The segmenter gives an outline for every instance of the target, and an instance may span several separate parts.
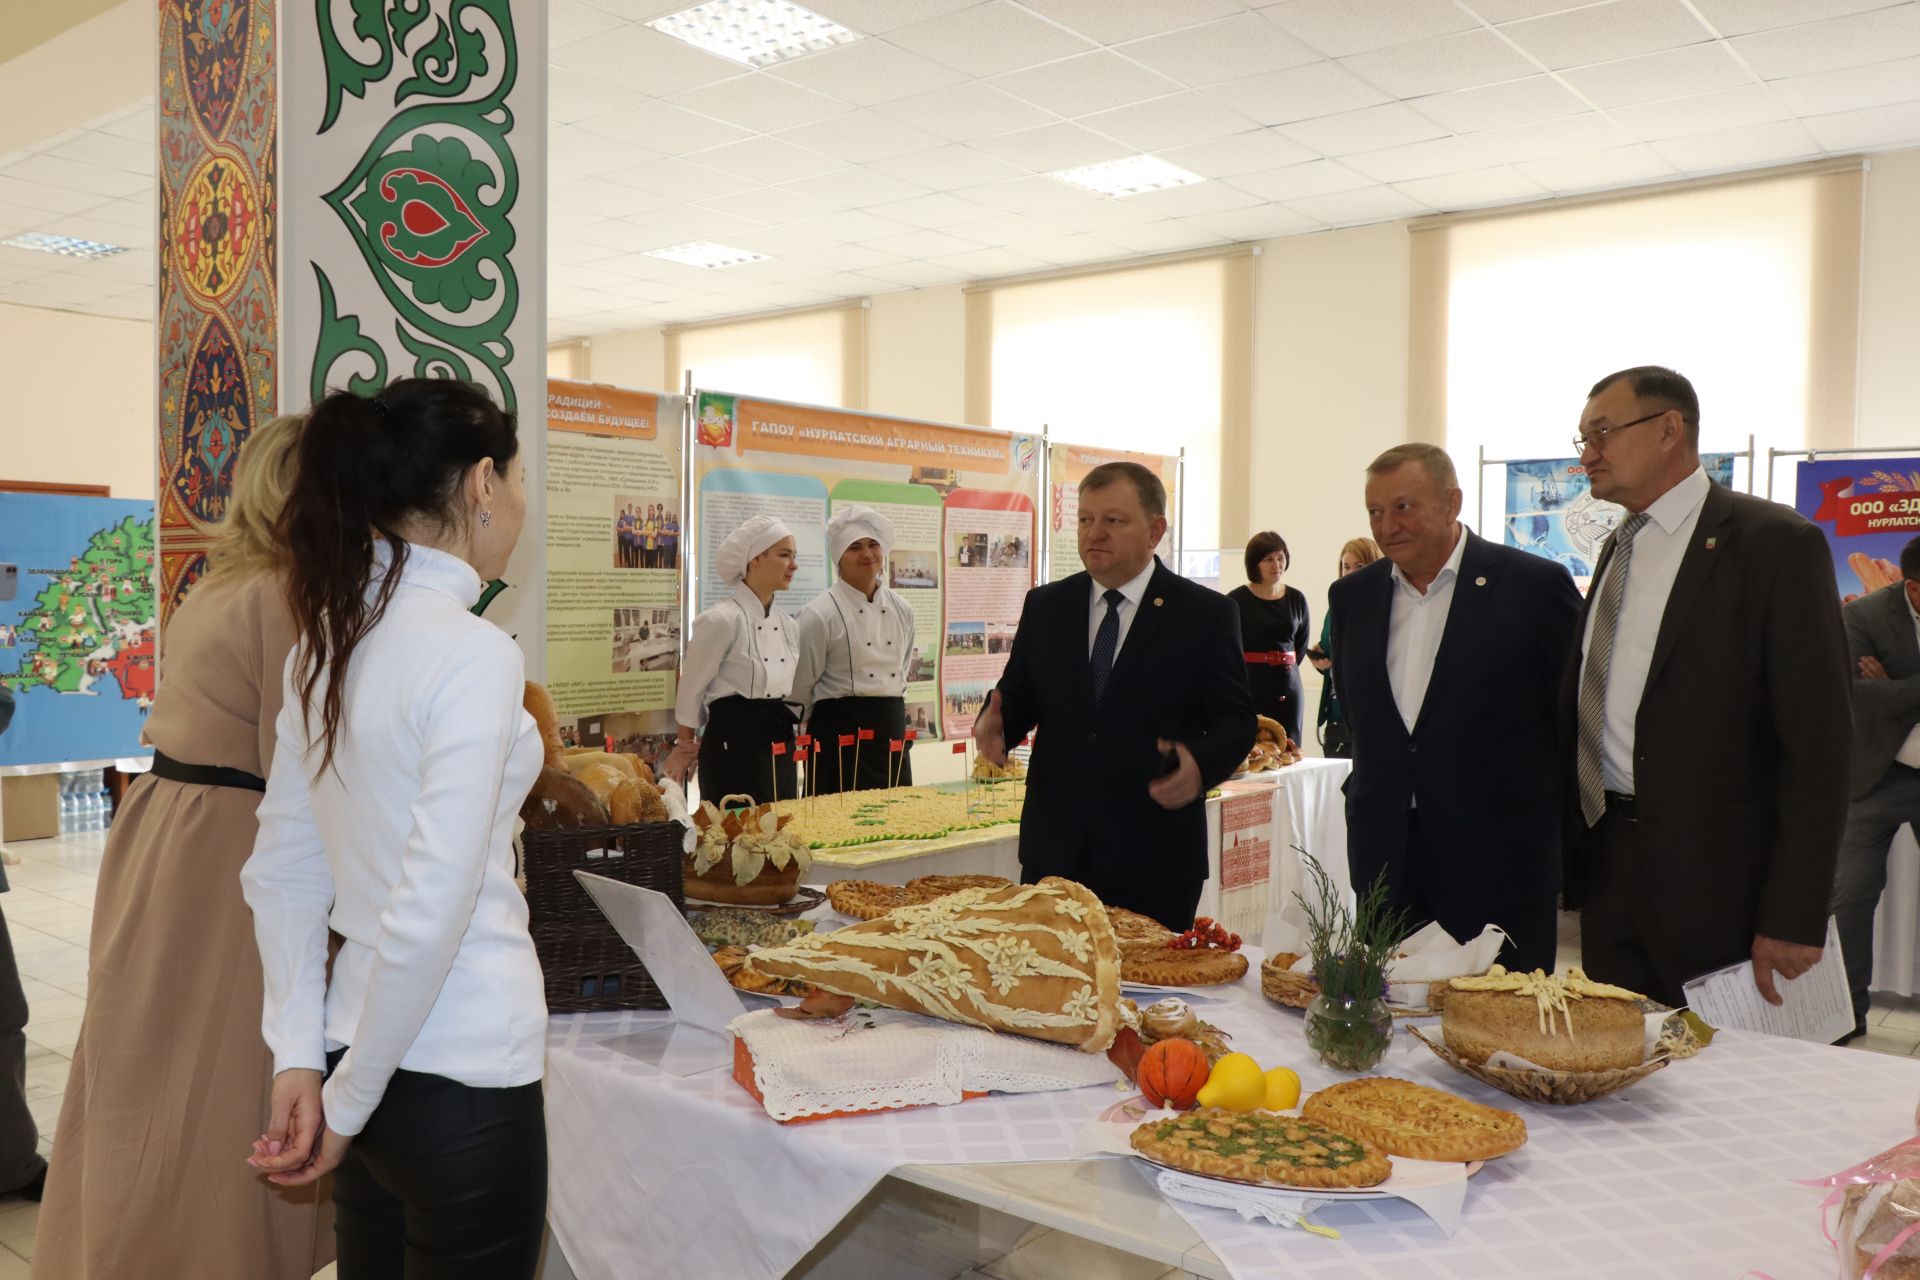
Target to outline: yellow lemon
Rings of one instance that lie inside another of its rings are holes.
[[[1255,1059],[1245,1053],[1230,1053],[1221,1058],[1213,1067],[1207,1082],[1197,1094],[1197,1104],[1202,1107],[1218,1107],[1235,1111],[1248,1111],[1263,1107],[1267,1094],[1266,1079]]]
[[[1264,1109],[1271,1111],[1286,1111],[1296,1106],[1300,1100],[1301,1086],[1299,1078],[1293,1070],[1285,1067],[1276,1067],[1265,1072],[1265,1094]]]

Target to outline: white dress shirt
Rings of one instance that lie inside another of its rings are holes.
[[[1920,769],[1920,725],[1916,725],[1910,732],[1895,756],[1895,761],[1910,768]],[[1904,602],[1915,629],[1916,641],[1920,643],[1920,613],[1916,613],[1910,598],[1902,587],[1902,593]]]
[[[1135,577],[1119,587],[1124,599],[1118,606],[1118,635],[1115,650],[1116,659],[1125,642],[1133,620],[1137,616],[1142,599],[1157,565],[1157,558],[1150,558],[1146,567]],[[1100,624],[1108,611],[1104,596],[1107,589],[1096,580],[1090,583],[1091,591],[1088,637],[1088,652],[1090,658]]]
[[[292,1068],[324,1069],[326,1052],[351,1046],[322,1090],[325,1122],[341,1135],[359,1134],[398,1068],[443,1076],[474,1087],[510,1087],[541,1079],[547,1014],[541,969],[528,932],[528,907],[514,880],[513,821],[543,762],[538,729],[523,708],[523,658],[509,635],[468,612],[484,588],[473,567],[452,555],[414,544],[385,613],[354,649],[346,672],[341,727],[331,765],[320,773],[319,715],[310,729],[293,681],[299,651],[289,658],[274,761],[253,852],[240,875],[261,951],[265,992],[262,1035],[274,1054],[276,1073]],[[327,981],[328,926],[346,939]],[[380,546],[372,597],[389,563]],[[316,714],[325,683],[313,693]]]
[[[844,580],[837,580],[829,590],[815,597],[802,611],[798,620],[799,654],[792,687],[795,698],[810,707],[821,700],[850,696],[899,697],[904,694],[914,636],[914,614],[905,600],[882,584],[871,600]]]
[[[1456,522],[1452,554],[1423,594],[1394,565],[1390,571],[1394,588],[1390,611],[1387,663],[1391,691],[1408,733],[1413,732],[1428,688],[1444,632],[1465,546],[1465,529]]]
[[[695,730],[705,724],[712,701],[734,695],[756,699],[787,699],[792,692],[799,651],[799,629],[794,619],[778,606],[764,607],[752,590],[742,582],[730,598],[697,616],[687,646],[678,685],[676,721]]]
[[[1607,677],[1603,742],[1603,776],[1606,789],[1631,796],[1635,791],[1633,758],[1637,718],[1660,626],[1686,549],[1692,537],[1711,483],[1703,469],[1696,469],[1647,508],[1648,518],[1632,541],[1624,590]],[[1592,631],[1593,611],[1589,609],[1582,640],[1583,669]],[[1603,581],[1597,577],[1589,587],[1589,598],[1597,600]],[[1616,567],[1610,562],[1606,574],[1611,575]]]

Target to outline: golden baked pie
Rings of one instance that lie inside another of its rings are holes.
[[[927,875],[908,881],[905,887],[930,898],[970,888],[994,889],[1004,887],[1013,883],[1005,877],[983,874],[954,874],[950,875]]]
[[[1119,1024],[1119,963],[1111,929],[1100,902],[1080,884],[1051,876],[1038,884],[967,889],[893,911],[878,918],[754,953],[752,966],[765,975],[801,979],[828,991],[955,1022],[1072,1045],[1087,1052],[1103,1052],[1112,1044]]]
[[[1132,949],[1123,954],[1121,964],[1122,982],[1156,986],[1188,986],[1219,985],[1238,981],[1248,971],[1248,962],[1245,956],[1237,952],[1211,948],[1193,949],[1170,949],[1163,946],[1156,949]]]
[[[1177,936],[1173,931],[1150,917],[1122,908],[1108,906],[1107,911],[1122,957],[1162,950]]]
[[[1451,979],[1442,1008],[1442,1033],[1449,1048],[1465,1061],[1482,1065],[1494,1052],[1505,1051],[1548,1070],[1591,1072],[1639,1066],[1645,1059],[1645,1020],[1636,1003],[1642,997],[1626,989],[1591,981],[1577,967],[1552,977],[1539,970],[1521,975],[1495,964],[1486,975]]]
[[[1434,1161],[1464,1161],[1489,1159],[1511,1152],[1526,1143],[1525,1121],[1515,1113],[1487,1106],[1410,1081],[1386,1077],[1348,1080],[1313,1093],[1301,1109],[1304,1117],[1335,1130],[1364,1139],[1391,1155]]]
[[[1378,1185],[1390,1176],[1392,1166],[1386,1154],[1365,1140],[1339,1132],[1309,1120],[1264,1112],[1239,1113],[1210,1107],[1171,1118],[1147,1121],[1132,1132],[1131,1147],[1158,1163],[1192,1173],[1241,1181],[1311,1188],[1354,1188]]]
[[[804,997],[812,990],[806,983],[789,979],[768,977],[755,971],[749,963],[752,954],[745,948],[737,946],[723,946],[712,953],[715,962],[734,988],[753,994]]]
[[[832,908],[839,913],[863,921],[874,920],[900,907],[920,904],[928,900],[928,894],[907,887],[862,880],[843,880],[830,883],[825,891]]]

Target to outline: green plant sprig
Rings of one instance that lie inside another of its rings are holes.
[[[1294,846],[1309,874],[1317,901],[1310,904],[1297,890],[1294,896],[1307,915],[1308,947],[1317,984],[1322,992],[1335,1000],[1362,1000],[1383,997],[1386,986],[1385,973],[1397,947],[1408,932],[1409,917],[1405,908],[1389,909],[1385,871],[1378,874],[1369,888],[1357,897],[1356,905],[1350,911],[1322,865],[1313,856]]]

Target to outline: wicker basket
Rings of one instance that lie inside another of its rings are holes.
[[[1267,998],[1279,1004],[1305,1010],[1321,992],[1312,974],[1293,972],[1289,968],[1300,959],[1297,953],[1281,952],[1267,958],[1261,966],[1261,990]],[[1409,1018],[1430,1016],[1439,1011],[1439,1001],[1430,996],[1431,1007],[1415,1009],[1387,1006],[1395,1018]],[[1432,987],[1436,994],[1444,983],[1433,983]]]
[[[1459,1071],[1517,1098],[1530,1101],[1564,1105],[1575,1105],[1605,1096],[1643,1079],[1666,1066],[1671,1058],[1658,1055],[1635,1067],[1589,1072],[1539,1070],[1531,1071],[1494,1067],[1468,1062],[1452,1051],[1437,1032],[1430,1034],[1427,1028],[1410,1027],[1409,1031],[1442,1060]]]
[[[664,893],[684,912],[681,843],[684,827],[671,822],[553,831],[527,830],[522,837],[532,938],[543,970],[549,1013],[564,1013],[637,1008],[664,1009],[668,1003],[629,946],[608,921],[573,873],[578,869]]]

